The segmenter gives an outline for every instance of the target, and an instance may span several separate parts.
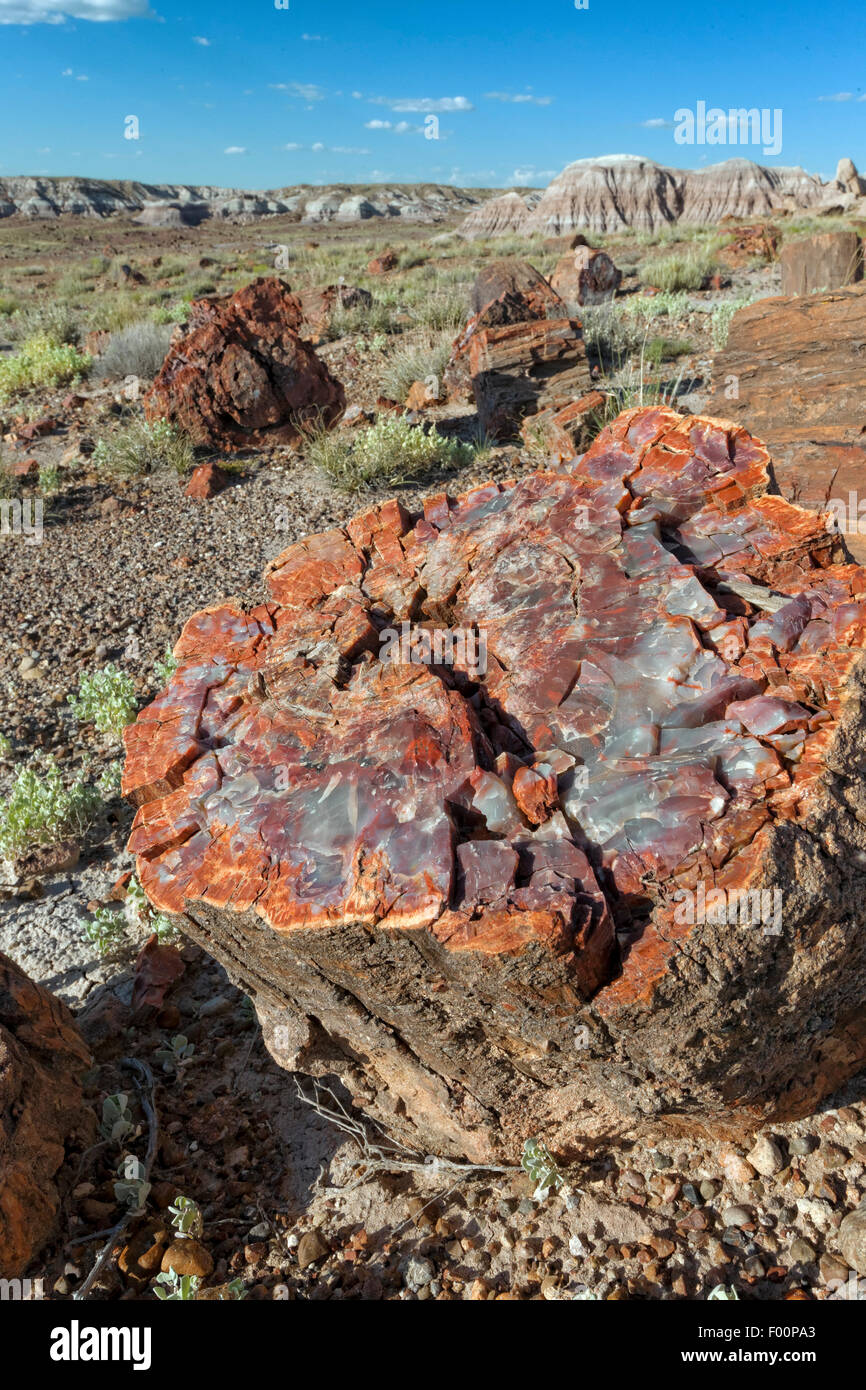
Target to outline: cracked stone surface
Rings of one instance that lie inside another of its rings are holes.
[[[127,732],[124,792],[138,808],[130,842],[147,895],[217,957],[254,998],[272,1051],[286,1067],[339,1075],[363,1091],[365,1072],[391,1108],[376,1116],[424,1151],[512,1157],[534,1133],[564,1151],[664,1115],[729,1133],[808,1106],[864,1062],[862,907],[866,849],[860,656],[866,620],[866,575],[817,517],[768,492],[768,451],[733,423],[650,408],[624,412],[580,458],[512,484],[491,483],[460,497],[432,496],[416,516],[394,499],[284,551],[267,570],[268,600],[248,614],[227,603],[194,615],[180,636],[176,676]],[[382,660],[386,634],[409,623],[421,657],[436,628],[484,638],[487,666]],[[750,924],[716,908],[740,892],[761,892],[783,911]]]
[[[346,401],[343,388],[299,334],[305,323],[305,307],[282,280],[262,277],[230,296],[193,301],[186,330],[173,345],[143,404],[148,420],[168,419],[187,431],[195,443],[230,451],[298,442],[302,424],[332,425],[342,413]]]

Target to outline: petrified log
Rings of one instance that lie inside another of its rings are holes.
[[[268,567],[269,600],[248,614],[227,603],[191,617],[175,650],[180,664],[168,687],[126,732],[125,795],[138,807],[130,841],[144,889],[253,996],[273,1052],[288,1068],[341,1075],[362,1104],[422,1151],[511,1157],[537,1132],[561,1150],[664,1114],[691,1124],[749,1125],[812,1103],[864,1062],[866,802],[860,649],[866,624],[866,571],[841,562],[841,545],[816,516],[768,493],[768,451],[737,425],[653,408],[624,412],[572,467],[429,499],[418,516],[393,500],[285,551]]]
[[[550,285],[570,306],[596,305],[611,300],[619,287],[622,278],[621,273],[611,258],[603,251],[581,245],[560,258],[551,276]]]
[[[469,341],[469,372],[481,427],[490,438],[502,440],[515,436],[524,417],[536,414],[550,407],[559,408],[584,395],[591,387],[591,374],[580,322],[569,318],[530,321],[474,332]]]
[[[146,418],[172,420],[187,431],[195,443],[228,451],[299,442],[305,428],[333,424],[342,413],[346,399],[342,387],[299,334],[305,319],[300,301],[281,279],[259,279],[230,296],[193,301],[187,327],[173,344],[143,405]]]
[[[862,244],[856,231],[849,229],[833,232],[827,232],[785,243],[780,256],[781,288],[783,296],[804,295],[839,289],[862,279],[863,265]]]
[[[866,355],[866,285],[801,298],[761,300],[738,311],[732,319],[726,349],[715,356],[710,412],[722,415],[735,410],[739,420],[766,443],[772,456],[775,481],[785,497],[813,509],[846,512],[843,528],[848,546],[855,558],[866,562],[866,433],[866,407],[863,384]]]
[[[483,270],[476,279],[472,292],[473,314],[455,341],[442,380],[449,395],[473,398],[470,362],[470,349],[473,338],[484,328],[495,328],[549,318],[564,318],[567,312],[564,302],[548,283],[529,263],[511,258],[496,262]]]
[[[57,1176],[65,1157],[67,1144],[76,1132],[85,1142],[93,1138],[94,1120],[82,1100],[81,1078],[91,1057],[67,1007],[32,980],[10,959],[0,952],[0,1278],[15,1278],[21,1275],[51,1233],[59,1203]]]
[[[573,459],[583,445],[584,437],[589,435],[593,422],[605,407],[606,397],[601,391],[594,390],[563,407],[551,407],[539,413],[525,418],[521,428],[521,435],[526,445],[544,453],[551,466]]]

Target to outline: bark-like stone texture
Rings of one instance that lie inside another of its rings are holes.
[[[866,562],[866,517],[859,517],[858,504],[866,499],[866,398],[863,385],[866,372],[866,287],[860,285],[825,294],[762,300],[737,312],[731,322],[726,348],[715,356],[710,413],[736,412],[738,420],[766,443],[772,456],[775,481],[784,496],[814,510],[826,509],[831,502],[844,503],[846,514],[846,541],[854,557]]]
[[[562,257],[558,262],[551,276],[550,285],[570,306],[595,305],[612,300],[621,282],[621,273],[612,260],[605,252],[582,245]]]
[[[498,328],[540,320],[565,318],[567,312],[565,303],[539,272],[526,261],[509,258],[494,263],[479,274],[472,289],[472,315],[452,346],[452,351],[443,375],[444,386],[449,396],[473,399],[473,388],[470,356],[473,340],[485,328]]]
[[[862,279],[863,264],[862,245],[857,232],[852,229],[824,233],[787,242],[783,247],[780,258],[782,295],[806,295],[841,288]]]
[[[340,1075],[371,1112],[418,1149],[483,1158],[517,1154],[527,1136],[541,1133],[560,1151],[661,1116],[740,1129],[813,1102],[864,1062],[866,803],[860,654],[866,622],[866,571],[843,562],[840,543],[814,515],[768,493],[768,451],[736,424],[652,408],[625,412],[571,466],[428,501],[417,516],[391,500],[338,529],[293,545],[268,567],[269,600],[248,614],[226,604],[190,618],[177,647],[178,672],[126,734],[125,793],[138,808],[130,842],[147,895],[219,959],[255,1000],[273,1053],[289,1068]],[[429,629],[484,638],[486,661],[458,646],[452,663]],[[753,925],[738,892],[764,891]],[[417,659],[392,640],[404,621]]]
[[[67,1144],[74,1135],[91,1140],[94,1122],[82,1099],[81,1078],[90,1062],[90,1054],[66,1006],[26,976],[13,961],[0,952],[0,1278],[20,1277],[52,1232],[59,1204],[57,1177],[65,1157]]]
[[[305,319],[301,302],[281,279],[259,279],[230,296],[194,301],[186,329],[172,347],[143,404],[147,419],[167,418],[187,430],[195,443],[231,452],[248,448],[298,443],[304,428],[333,425],[346,405],[343,388],[299,334]]]

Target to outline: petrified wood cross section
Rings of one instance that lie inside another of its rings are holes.
[[[169,685],[128,732],[124,792],[138,808],[130,842],[147,895],[211,951],[255,999],[271,1047],[286,1066],[343,1076],[357,1100],[420,1148],[479,1157],[516,1153],[527,1136],[541,1132],[558,1148],[661,1113],[744,1126],[809,1103],[863,1063],[866,855],[860,651],[866,620],[866,571],[845,562],[840,541],[818,517],[768,493],[767,451],[735,424],[654,408],[625,412],[569,467],[426,502],[420,516],[389,500],[336,530],[294,544],[268,567],[269,600],[248,614],[226,604],[193,616],[175,649],[180,665]],[[473,664],[428,664],[392,659],[403,623],[472,636]]]

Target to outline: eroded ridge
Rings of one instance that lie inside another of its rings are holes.
[[[269,602],[247,614],[227,605],[206,610],[188,621],[176,650],[179,671],[128,733],[124,791],[139,807],[130,841],[145,889],[158,907],[177,913],[196,900],[239,913],[252,908],[277,932],[347,923],[428,929],[452,950],[513,952],[536,940],[567,960],[584,998],[618,971],[614,921],[628,958],[616,990],[644,989],[661,970],[673,938],[665,908],[681,883],[749,884],[757,868],[767,826],[804,815],[836,726],[847,673],[861,646],[866,612],[864,571],[844,563],[819,518],[768,494],[767,452],[733,424],[652,409],[625,412],[570,469],[429,499],[418,517],[391,500],[335,530],[291,546],[268,567]],[[383,632],[405,622],[485,635],[487,671],[382,660]],[[754,604],[728,589],[744,578],[759,586]],[[649,907],[657,909],[654,925],[634,932]]]

